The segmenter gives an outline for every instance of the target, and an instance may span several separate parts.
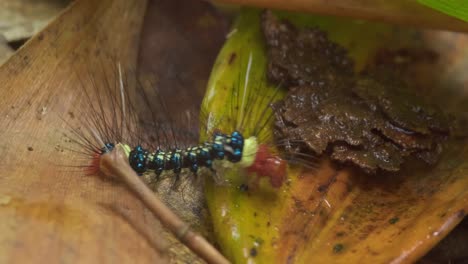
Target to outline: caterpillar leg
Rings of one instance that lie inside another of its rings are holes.
[[[220,182],[224,180],[223,175],[220,175],[216,169],[210,168],[211,173],[213,174],[213,178],[218,182]]]
[[[172,190],[177,190],[180,182],[180,173],[176,173],[175,176],[173,183],[171,187]]]

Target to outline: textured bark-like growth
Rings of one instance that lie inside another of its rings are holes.
[[[443,113],[436,107],[426,102],[423,97],[413,93],[403,81],[399,81],[388,69],[372,70],[365,74],[354,74],[353,62],[347,55],[345,49],[327,39],[327,35],[318,29],[307,29],[299,30],[287,22],[280,22],[270,13],[264,13],[262,26],[267,45],[269,58],[268,75],[270,81],[289,88],[287,96],[275,106],[277,122],[275,133],[283,146],[292,154],[329,154],[333,159],[344,162],[352,162],[370,173],[380,169],[391,171],[398,171],[406,156],[415,156],[430,164],[435,163],[442,149],[440,142],[449,135],[449,122]]]

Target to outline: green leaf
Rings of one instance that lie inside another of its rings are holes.
[[[418,0],[418,2],[424,5],[439,11],[446,14],[457,18],[468,22],[468,1],[464,0]]]

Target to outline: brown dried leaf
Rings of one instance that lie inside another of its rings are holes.
[[[1,92],[0,101],[0,125],[2,133],[0,140],[0,150],[3,158],[0,162],[0,192],[2,199],[0,210],[0,239],[1,247],[0,262],[7,263],[41,262],[60,263],[64,261],[90,263],[94,262],[149,263],[169,261],[165,250],[169,245],[161,235],[163,231],[158,222],[125,187],[115,182],[92,176],[86,177],[81,169],[69,167],[80,163],[81,155],[70,150],[73,146],[70,140],[70,129],[65,122],[76,125],[75,109],[88,114],[93,110],[87,108],[79,79],[80,69],[90,66],[83,62],[98,61],[109,66],[108,53],[112,55],[124,65],[135,68],[140,29],[147,1],[115,1],[111,0],[97,1],[82,0],[75,2],[59,17],[44,30],[30,40],[6,63],[0,67]]]
[[[440,110],[427,103],[419,96],[411,92],[402,81],[398,82],[388,77],[382,78],[378,75],[357,75],[353,73],[353,62],[348,58],[344,49],[336,44],[329,41],[325,33],[311,29],[298,30],[287,22],[280,22],[269,13],[263,15],[263,30],[267,43],[269,58],[268,70],[270,78],[278,84],[292,87],[282,103],[276,107],[277,127],[276,135],[285,143],[285,149],[293,155],[304,155],[311,151],[319,155],[328,152],[333,159],[343,162],[349,161],[370,172],[375,172],[378,168],[389,171],[397,171],[406,156],[413,154],[425,161],[434,163],[440,151],[440,141],[449,131],[448,121]]]
[[[325,32],[318,29],[297,30],[294,26],[286,22],[280,23],[270,11],[263,14],[262,26],[268,48],[269,57],[274,59],[269,60],[268,71],[268,75],[269,79],[286,87],[301,85],[322,86],[325,82],[327,84],[336,82],[336,77],[353,73],[353,63],[348,57],[345,49],[336,44],[329,41]]]
[[[396,82],[387,78],[384,80],[387,82],[378,81],[374,78],[365,77],[357,79],[357,83],[353,88],[354,93],[364,100],[373,109],[377,109],[390,119],[391,122],[403,129],[426,135],[434,131],[446,134],[449,130],[448,120],[440,109],[424,101],[424,95],[418,95],[410,90],[403,82]],[[393,77],[398,79],[398,76]]]

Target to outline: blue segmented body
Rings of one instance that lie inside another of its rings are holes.
[[[141,175],[148,171],[153,171],[157,176],[161,175],[164,171],[172,171],[178,176],[183,169],[188,168],[192,173],[196,174],[201,167],[212,169],[213,160],[221,160],[226,157],[228,161],[235,163],[241,161],[244,144],[244,138],[240,132],[234,131],[229,135],[218,133],[214,134],[212,140],[196,146],[183,149],[176,149],[165,151],[161,149],[151,152],[139,145],[132,149],[129,154],[129,162],[134,171]],[[106,143],[105,152],[110,150],[115,146],[111,143]]]

